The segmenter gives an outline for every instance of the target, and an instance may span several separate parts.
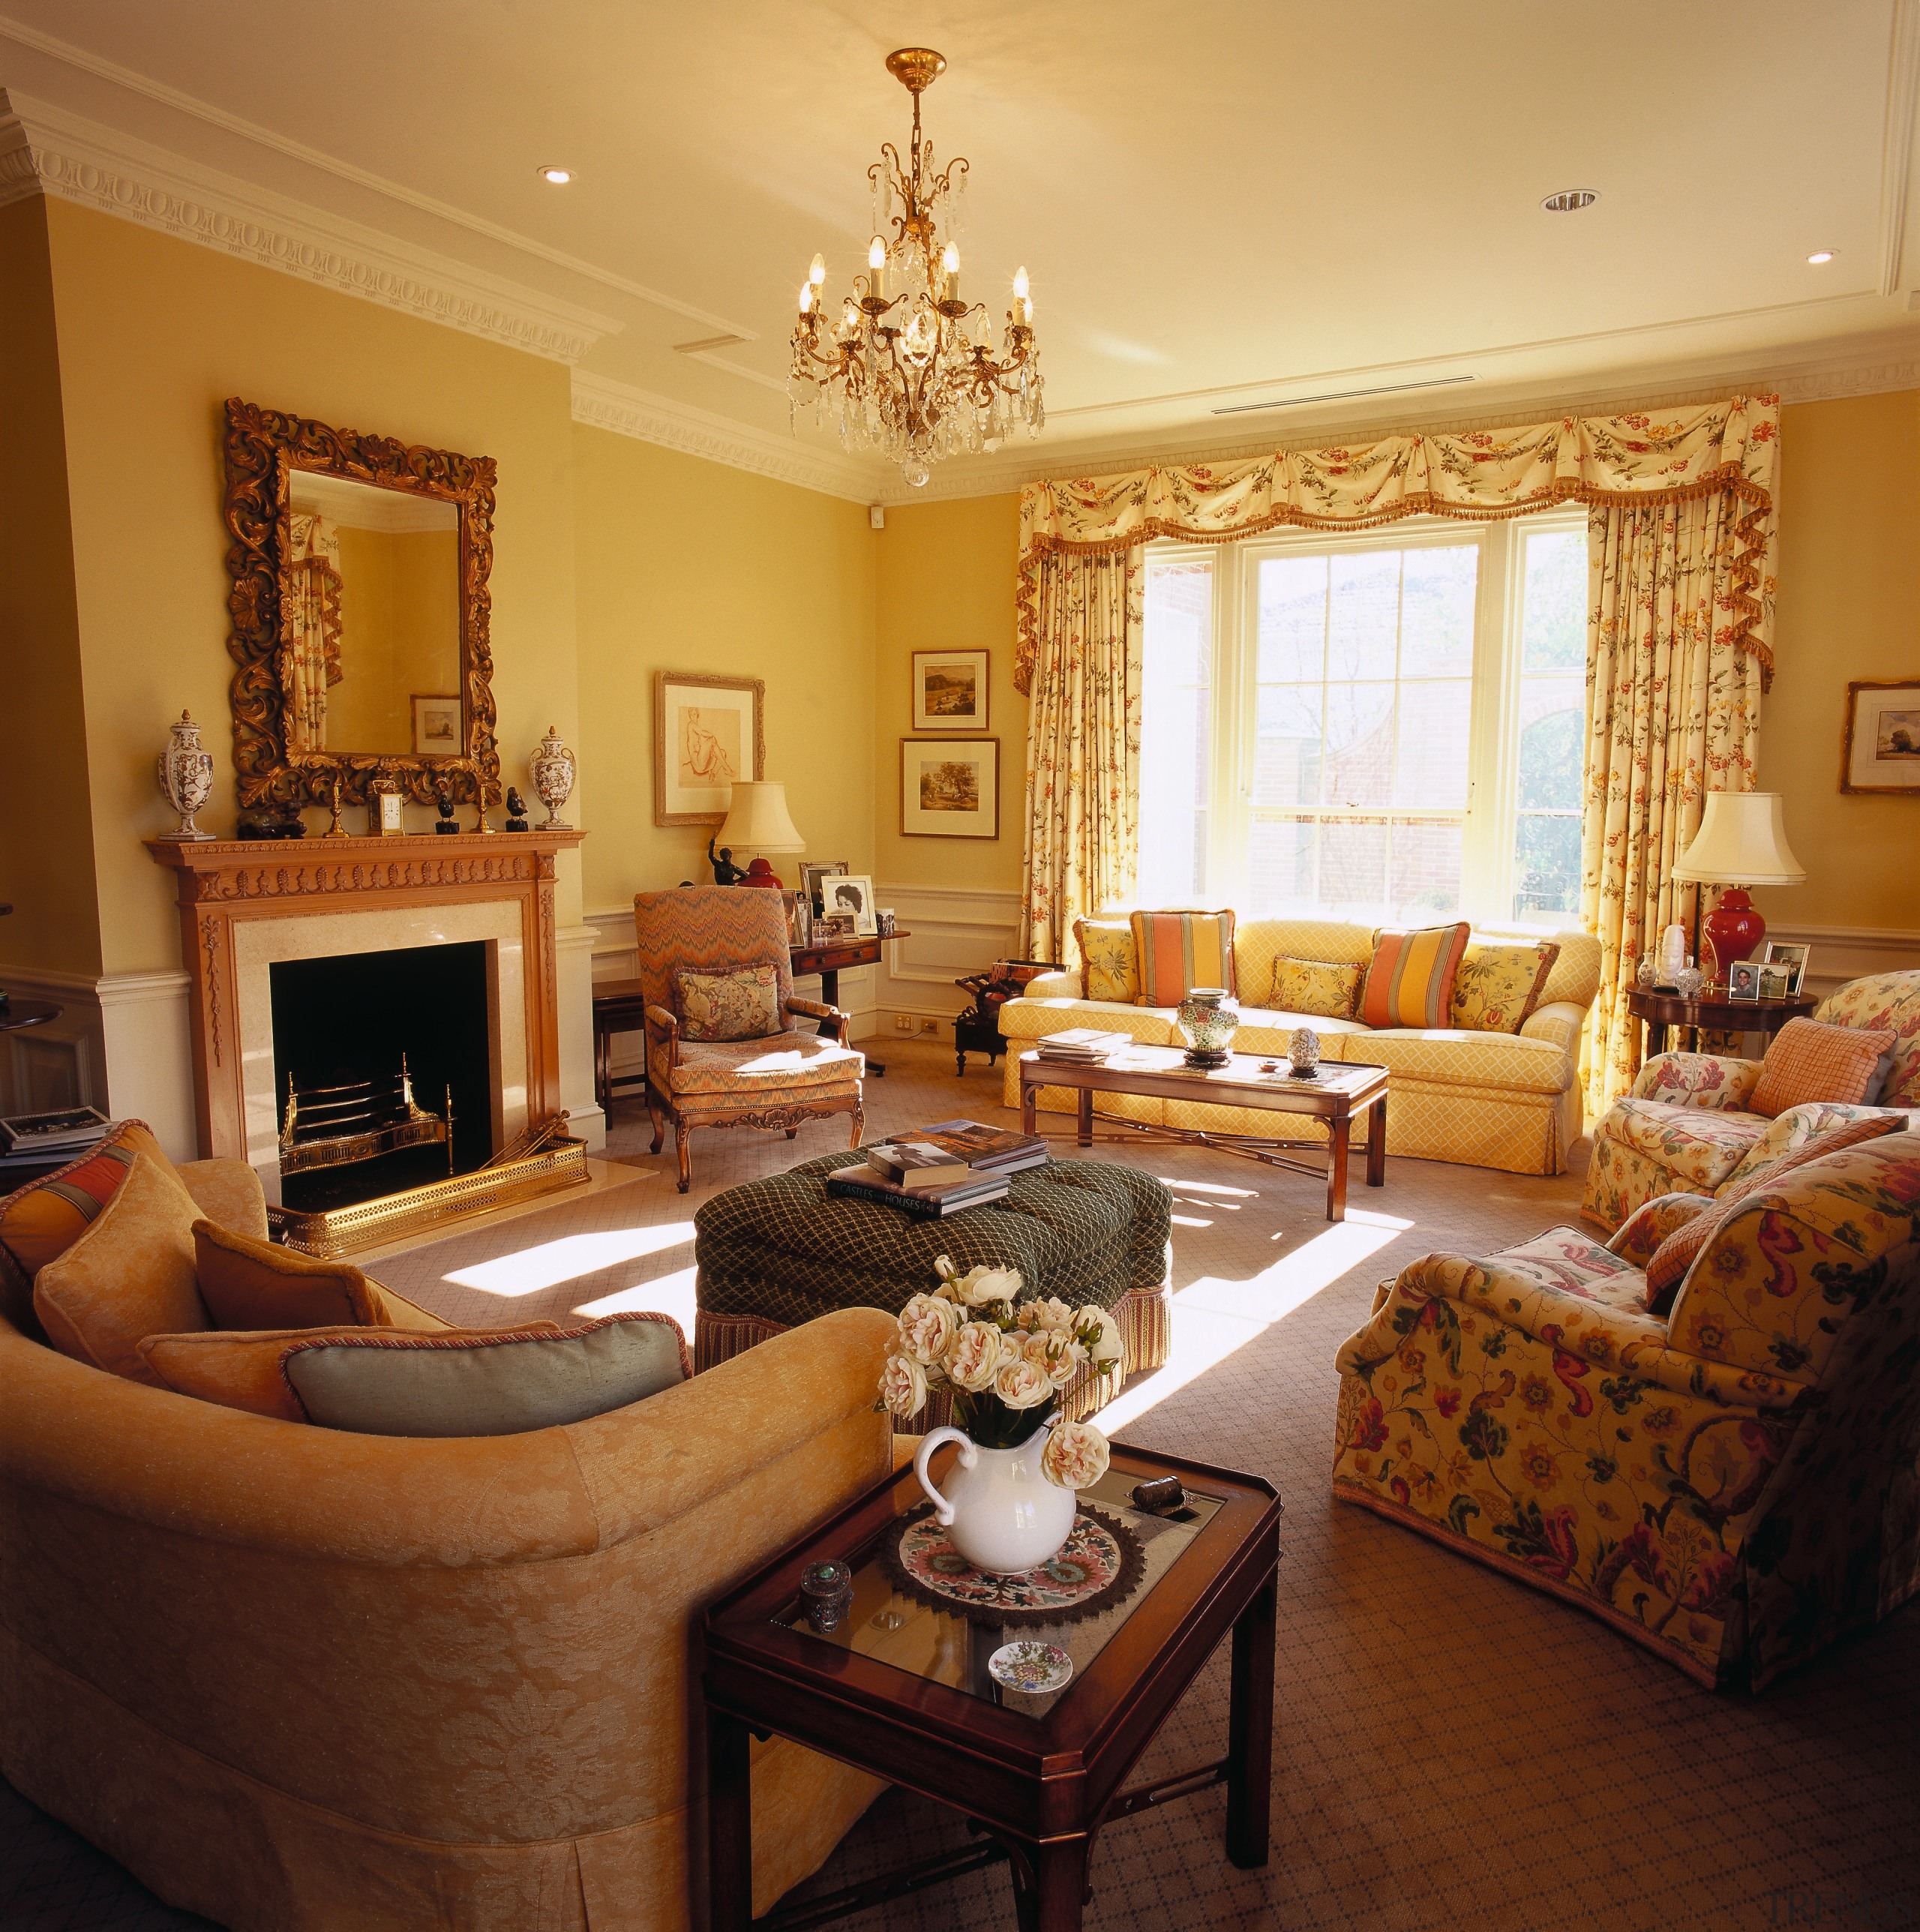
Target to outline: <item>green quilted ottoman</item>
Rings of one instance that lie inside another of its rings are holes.
[[[947,1254],[962,1270],[977,1263],[1018,1269],[1024,1282],[1021,1298],[1054,1296],[1075,1307],[1090,1302],[1114,1312],[1125,1346],[1119,1370],[1076,1390],[1070,1408],[1084,1415],[1118,1392],[1127,1374],[1161,1366],[1171,1345],[1167,1300],[1172,1195],[1159,1179],[1118,1163],[1058,1160],[1013,1175],[1004,1198],[942,1220],[920,1220],[883,1205],[829,1196],[824,1180],[833,1171],[865,1162],[856,1150],[820,1157],[778,1175],[726,1190],[696,1212],[696,1373],[775,1334],[839,1308],[874,1306],[896,1314],[913,1294],[932,1288],[936,1256]]]

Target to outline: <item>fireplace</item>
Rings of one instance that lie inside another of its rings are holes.
[[[270,962],[272,1028],[279,1117],[280,1202],[306,1213],[347,1206],[482,1167],[496,1150],[488,946],[480,940]]]

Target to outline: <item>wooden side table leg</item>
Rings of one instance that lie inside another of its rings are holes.
[[[1329,1123],[1329,1156],[1327,1219],[1332,1222],[1343,1222],[1346,1211],[1348,1156],[1351,1131],[1350,1119],[1343,1115]]]
[[[1090,1842],[1083,1837],[1049,1842],[1036,1848],[1036,1875],[1032,1898],[1034,1932],[1080,1932],[1087,1891],[1087,1871]]]
[[[1244,1870],[1264,1866],[1269,1858],[1273,1713],[1276,1618],[1276,1580],[1270,1575],[1234,1626],[1232,1655],[1228,1780],[1227,1850],[1231,1862]]]
[[[1026,1071],[1023,1067],[1021,1088],[1022,1132],[1029,1135],[1035,1133],[1037,1088],[1036,1084],[1026,1078]]]
[[[1076,1142],[1080,1148],[1090,1148],[1092,1143],[1093,1104],[1094,1096],[1091,1089],[1082,1089],[1077,1096],[1076,1118]]]
[[[730,1716],[708,1712],[709,1855],[710,1922],[712,1932],[750,1932],[752,1918],[751,1793],[748,1726]]]
[[[1384,1185],[1386,1156],[1388,1095],[1383,1093],[1373,1103],[1369,1129],[1366,1154],[1366,1185],[1377,1188]]]

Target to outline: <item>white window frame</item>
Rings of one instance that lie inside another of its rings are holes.
[[[1460,916],[1488,927],[1554,930],[1572,914],[1516,919],[1512,912],[1518,791],[1525,536],[1536,532],[1586,529],[1586,512],[1576,508],[1484,523],[1421,516],[1360,532],[1289,529],[1218,546],[1157,541],[1147,548],[1154,560],[1212,565],[1211,794],[1204,896],[1210,904],[1238,907],[1250,904],[1249,832],[1251,826],[1258,713],[1257,578],[1261,560],[1292,553],[1474,545],[1479,549],[1468,755],[1468,790],[1463,819]]]

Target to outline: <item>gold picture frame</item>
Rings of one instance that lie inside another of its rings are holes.
[[[1920,796],[1920,678],[1888,681],[1851,681],[1847,684],[1843,732],[1840,790],[1843,794]]]
[[[725,820],[734,783],[758,782],[764,776],[764,680],[658,670],[655,675],[654,731],[654,823],[658,826],[721,826]]]
[[[901,836],[994,839],[1000,836],[1000,740],[997,736],[967,739],[902,739],[901,742]]]

